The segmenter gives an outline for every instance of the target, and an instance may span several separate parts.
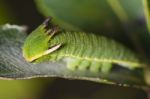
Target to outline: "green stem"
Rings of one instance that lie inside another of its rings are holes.
[[[149,5],[150,5],[148,0],[143,0],[144,11],[147,24],[147,27],[150,34],[150,12]]]
[[[124,28],[127,33],[128,36],[131,40],[134,46],[139,53],[141,53],[142,56],[145,57],[145,53],[143,49],[143,47],[141,43],[138,34],[137,36],[137,32],[136,34],[132,29],[132,25],[129,24],[129,18],[125,10],[121,5],[122,5],[119,0],[107,0],[108,3],[114,12],[120,20],[122,23]]]
[[[124,9],[121,5],[119,1],[117,0],[107,0],[108,4],[110,5],[112,9],[118,17],[122,22],[127,22],[128,21],[128,17]]]

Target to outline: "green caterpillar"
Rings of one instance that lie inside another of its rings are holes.
[[[49,18],[41,25],[28,36],[24,44],[23,49],[23,55],[25,59],[29,62],[36,63],[47,61],[55,62],[60,61],[66,63],[68,69],[73,70],[83,70],[88,69],[92,72],[106,72],[106,73],[110,71],[112,67],[112,64],[117,64],[126,68],[131,69],[139,68],[143,66],[140,62],[136,55],[134,54],[129,50],[113,40],[109,39],[105,37],[90,33],[78,32],[64,32],[58,31],[57,27],[54,26],[50,29],[48,23],[49,25],[50,18]]]

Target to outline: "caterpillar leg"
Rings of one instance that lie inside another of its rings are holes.
[[[83,70],[87,70],[90,65],[90,61],[84,60],[79,64],[78,69],[78,70],[85,71]]]
[[[71,70],[76,70],[81,61],[80,59],[68,58],[67,59],[66,63],[67,61],[67,68]],[[65,60],[66,60],[66,59],[65,58]]]
[[[109,73],[112,67],[112,63],[108,63],[104,62],[103,64],[102,62],[101,71],[101,72],[105,73]]]
[[[92,61],[92,62],[85,60],[83,60],[75,58],[65,58],[64,60],[67,64],[67,68],[74,71],[74,70],[78,70],[83,71],[88,69],[92,72],[96,73],[100,72],[105,73],[109,73],[112,67],[112,63],[102,62],[98,62]]]
[[[90,71],[93,72],[97,73],[100,72],[105,73],[109,73],[112,67],[112,64],[110,63],[106,63],[96,62],[92,62],[90,67]]]
[[[95,72],[96,73],[100,72],[100,70],[101,66],[102,66],[100,62],[92,62],[90,68],[89,68],[91,72]]]

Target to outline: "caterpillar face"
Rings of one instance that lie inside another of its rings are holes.
[[[45,21],[43,21],[45,22],[41,25],[29,35],[26,40],[23,47],[23,57],[27,60],[25,61],[32,62],[42,57],[43,56],[44,56],[53,52],[58,49],[61,45],[62,44],[55,44],[51,45],[50,43],[50,39],[51,40],[53,35],[57,32],[57,28],[55,27],[54,27],[51,29],[49,29],[48,24],[50,20],[50,18],[49,18]]]

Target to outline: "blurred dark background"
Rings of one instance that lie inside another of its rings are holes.
[[[121,87],[113,85],[109,85],[97,83],[86,81],[73,80],[69,80],[57,78],[37,78],[39,79],[23,80],[18,80],[10,81],[0,80],[0,99],[147,99],[147,96],[145,92],[139,89],[127,87]],[[1,25],[7,23],[13,24],[24,25],[28,27],[28,33],[38,26],[46,18],[39,13],[33,0],[0,0],[0,23]]]
[[[9,12],[7,18],[4,20],[2,21],[4,22],[0,22],[0,24],[9,23],[15,24],[24,25],[28,26],[29,30],[27,31],[30,31],[37,27],[45,18],[37,11],[36,6],[34,2],[34,0],[0,0],[1,1],[1,5],[5,6],[2,8],[7,9],[5,10]],[[5,15],[7,15],[7,14],[8,13],[4,14]]]

